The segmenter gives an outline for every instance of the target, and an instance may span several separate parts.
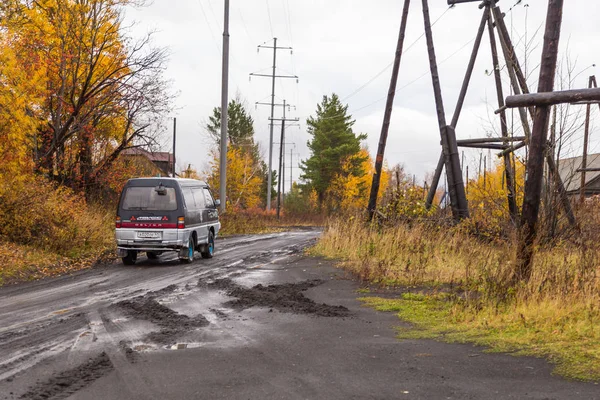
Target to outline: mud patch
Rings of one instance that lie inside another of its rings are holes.
[[[134,364],[138,361],[139,357],[139,354],[134,351],[125,341],[121,341],[119,344],[120,349],[122,350],[125,356],[125,357],[129,363]]]
[[[44,382],[40,383],[33,387],[27,392],[20,396],[21,399],[61,399],[69,397],[70,395],[83,388],[114,369],[113,365],[106,353],[103,352],[95,358],[90,358],[87,362],[73,369],[62,372]]]
[[[175,283],[156,291],[148,292],[149,293],[145,296],[148,297],[155,298],[163,296],[171,293],[178,289],[178,287]]]
[[[234,283],[229,279],[219,279],[208,285],[210,287],[225,291],[228,296],[235,297],[238,299],[229,301],[225,305],[235,309],[245,309],[253,307],[264,307],[278,310],[282,312],[287,312],[299,314],[309,314],[324,317],[347,317],[352,314],[345,306],[334,306],[322,303],[322,305],[306,297],[302,292],[319,285],[325,281],[319,280],[308,280],[303,282],[264,286],[260,284],[250,288],[243,287]]]
[[[160,331],[150,333],[146,338],[156,343],[168,345],[174,343],[174,339],[186,332],[197,328],[206,326],[210,323],[204,316],[198,315],[194,317],[190,317],[186,315],[180,314],[150,298],[140,297],[119,302],[114,305],[133,318],[149,321],[161,327]]]
[[[11,349],[29,346],[46,341],[59,335],[81,328],[87,324],[87,319],[83,313],[75,313],[70,315],[63,315],[57,316],[48,321],[31,325],[19,330],[3,332],[0,336],[0,350]]]

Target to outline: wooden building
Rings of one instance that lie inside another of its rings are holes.
[[[173,169],[173,157],[171,152],[150,152],[141,148],[132,148],[126,150],[121,153],[121,156],[126,164],[135,165],[136,172],[141,176],[171,176]]]
[[[576,171],[582,167],[582,156],[569,158],[559,160],[558,165],[558,170],[569,196],[579,196],[581,184],[581,172]],[[596,195],[600,195],[600,172],[586,172],[585,195],[587,197]],[[600,154],[589,154],[587,157],[587,168],[600,168]]]

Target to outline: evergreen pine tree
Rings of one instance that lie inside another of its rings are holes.
[[[365,157],[360,157],[361,141],[367,138],[366,134],[356,134],[352,128],[355,122],[347,112],[348,106],[341,103],[339,98],[335,93],[330,96],[324,96],[322,102],[317,105],[316,115],[307,119],[308,132],[313,138],[307,143],[312,155],[307,160],[302,162],[301,167],[303,173],[301,177],[311,189],[317,192],[319,206],[322,207],[327,198],[327,190],[337,175],[344,174],[360,177],[366,173],[362,167]],[[350,163],[350,167],[343,168],[345,162]]]

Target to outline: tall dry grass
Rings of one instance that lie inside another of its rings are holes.
[[[369,284],[408,287],[421,293],[427,301],[398,300],[391,308],[388,300],[381,299],[369,300],[375,306],[400,312],[400,316],[415,323],[423,329],[419,334],[459,341],[470,341],[490,346],[494,349],[549,357],[557,362],[560,373],[571,377],[585,379],[600,379],[600,241],[579,239],[579,241],[559,240],[536,249],[532,280],[515,287],[510,285],[515,259],[513,242],[509,240],[484,240],[470,233],[470,227],[442,227],[426,222],[383,227],[365,224],[362,218],[330,220],[313,252],[318,255],[342,260],[341,264]]]
[[[284,209],[280,213],[280,218],[277,217],[276,210],[266,211],[262,209],[237,209],[233,208],[228,210],[220,216],[221,228],[221,234],[225,235],[240,234],[251,234],[271,232],[297,227],[318,226],[323,226],[325,219],[322,215],[316,214],[299,214],[287,213]]]
[[[517,288],[507,286],[512,276],[515,257],[513,241],[499,241],[481,240],[459,226],[453,227],[439,226],[429,223],[400,224],[392,227],[381,227],[374,225],[366,225],[361,218],[329,220],[324,233],[314,250],[318,254],[343,260],[345,266],[366,281],[387,285],[449,286],[478,293],[478,298],[505,299],[511,293],[529,301],[549,300],[566,301],[596,301],[600,307],[600,241],[575,242],[560,240],[546,246],[538,246],[534,260],[534,272],[531,280]]]

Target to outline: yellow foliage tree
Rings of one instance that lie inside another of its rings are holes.
[[[258,207],[261,201],[261,190],[263,179],[262,174],[262,169],[259,163],[250,151],[244,151],[241,147],[229,146],[227,156],[227,204],[235,208],[241,208],[245,209]],[[220,174],[219,170],[220,158],[218,151],[216,149],[212,151],[212,159],[210,163],[210,169],[207,180],[214,193],[219,193],[220,187]]]
[[[75,189],[91,193],[90,188],[98,185],[103,176],[109,173],[120,152],[129,147],[153,143],[158,123],[169,108],[170,96],[161,75],[166,55],[165,50],[152,48],[148,37],[137,41],[128,38],[122,26],[123,9],[136,2],[132,0],[40,0],[34,1],[4,0],[0,6],[0,136],[0,156],[10,161],[4,169],[13,173],[17,170],[35,170]]]
[[[35,142],[35,132],[38,125],[38,115],[45,89],[44,84],[45,68],[31,52],[13,46],[14,41],[9,30],[9,19],[5,19],[0,27],[0,160],[0,180],[6,183],[7,179],[18,179],[21,175],[31,173],[33,168],[31,149]],[[40,39],[28,38],[26,39],[38,41]],[[0,13],[0,21],[3,17]]]
[[[476,226],[479,232],[487,235],[496,236],[501,235],[510,221],[510,217],[508,205],[508,189],[506,185],[506,181],[504,163],[500,162],[495,166],[494,170],[482,174],[475,179],[470,180],[467,184],[466,191],[472,218],[468,223]],[[525,178],[525,164],[518,159],[515,163],[515,175],[517,202],[518,207],[521,207],[523,200],[523,189]]]
[[[330,203],[329,209],[336,211],[357,211],[366,208],[369,198],[372,181],[375,170],[373,161],[367,149],[363,148],[360,152],[343,161],[341,172],[336,175],[327,191],[326,197]],[[388,170],[383,167],[378,196],[379,201],[386,190],[389,178]],[[357,176],[351,173],[354,159],[360,159],[364,160],[361,165],[364,174]]]

